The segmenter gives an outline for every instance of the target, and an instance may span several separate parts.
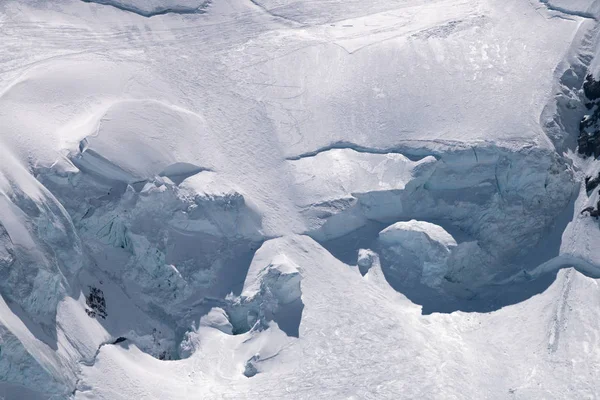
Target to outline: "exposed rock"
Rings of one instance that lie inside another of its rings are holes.
[[[586,79],[583,85],[583,89],[586,99],[587,97],[586,108],[591,111],[584,116],[580,123],[580,133],[578,139],[578,150],[580,154],[597,157],[600,155],[600,110],[599,106],[600,98],[600,81],[596,81],[592,75],[587,75]]]
[[[596,177],[592,178],[593,177],[586,177],[585,180],[586,190],[588,193],[594,190],[600,183],[600,172]]]
[[[588,100],[594,101],[600,99],[600,81],[596,81],[592,75],[588,74],[583,85],[584,94]]]
[[[103,291],[97,288],[90,286],[90,294],[86,298],[86,303],[89,308],[85,310],[91,318],[100,317],[104,320],[107,316],[106,309],[106,304]]]
[[[599,200],[595,208],[592,206],[587,207],[582,210],[581,213],[582,214],[586,213],[587,211],[591,217],[595,217],[597,219],[599,216],[600,218],[600,202]]]

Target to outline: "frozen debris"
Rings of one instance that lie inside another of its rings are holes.
[[[244,370],[244,376],[248,377],[249,378],[254,376],[259,372],[256,366],[256,362],[260,360],[260,356],[258,354],[253,356],[246,362]]]
[[[367,249],[359,249],[358,252],[357,264],[360,272],[363,276],[366,275],[369,270],[373,265],[377,258],[377,254],[371,250]]]

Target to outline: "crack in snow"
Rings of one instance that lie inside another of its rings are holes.
[[[86,3],[90,3],[110,6],[120,10],[136,14],[146,18],[150,18],[156,16],[171,14],[187,15],[190,14],[202,14],[206,13],[206,9],[211,4],[210,0],[202,3],[196,7],[169,7],[157,8],[152,11],[147,11],[132,5],[128,5],[115,0],[80,0]]]
[[[328,151],[342,149],[355,151],[359,153],[374,154],[400,154],[406,157],[412,161],[417,161],[424,157],[431,156],[438,158],[438,156],[431,151],[420,151],[413,148],[402,148],[398,147],[390,148],[384,148],[368,147],[344,141],[339,141],[312,151],[293,156],[286,157],[286,161],[295,161],[316,156],[321,153],[328,152]]]
[[[555,353],[557,351],[559,344],[561,330],[565,325],[565,315],[568,304],[568,299],[572,285],[571,280],[572,270],[567,271],[567,272],[555,314],[553,320],[548,345],[548,349],[551,353]]]
[[[273,17],[286,21],[291,22],[296,25],[305,26],[306,24],[292,18],[277,13],[272,10],[267,8],[261,4],[256,0],[249,0],[251,3],[260,9],[265,13]]]
[[[551,4],[549,0],[539,0],[548,10],[571,16],[587,19],[597,20],[596,16],[593,13],[585,11],[570,10],[566,8],[559,6]]]

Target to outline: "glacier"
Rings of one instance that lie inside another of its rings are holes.
[[[596,0],[317,0],[55,0],[7,0],[0,3],[0,399],[220,399],[224,398],[443,399],[593,399],[599,392],[598,352],[600,255],[599,244],[600,118],[600,3]]]

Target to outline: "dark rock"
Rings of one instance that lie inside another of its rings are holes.
[[[113,342],[113,346],[114,344],[118,344],[123,342],[127,340],[127,338],[123,337],[119,337]]]
[[[578,152],[583,155],[596,157],[600,156],[600,81],[596,81],[592,75],[587,75],[583,87],[584,94],[588,101],[585,102],[585,106],[590,112],[584,116],[580,122],[578,142]]]
[[[584,93],[587,99],[592,100],[596,100],[600,99],[600,81],[596,81],[592,75],[588,74],[585,79],[583,86]]]
[[[86,313],[92,318],[96,317],[100,317],[104,320],[107,316],[106,309],[106,304],[104,296],[103,291],[95,287],[89,286],[90,292],[86,297],[86,305],[90,308],[86,309]]]
[[[596,188],[600,183],[600,173],[594,178],[590,177],[586,177],[585,180],[586,190],[588,194]]]
[[[589,207],[584,208],[581,212],[581,214],[585,214],[583,213],[588,212],[590,213],[594,211],[594,207],[591,206]]]
[[[589,213],[590,216],[596,218],[597,220],[599,216],[600,218],[600,201],[598,201],[596,207],[590,206],[582,210],[580,214]]]

